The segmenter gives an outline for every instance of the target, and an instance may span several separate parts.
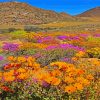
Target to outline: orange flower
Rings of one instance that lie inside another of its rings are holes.
[[[77,53],[76,52],[76,56],[79,57],[83,57],[85,53],[86,52],[80,51]]]
[[[77,75],[81,75],[84,74],[85,71],[80,69],[77,69]]]
[[[2,78],[2,72],[0,72],[0,81]]]
[[[61,81],[60,79],[53,77],[51,83],[53,85],[59,85]]]
[[[18,75],[17,78],[18,79],[19,79],[23,80],[28,78],[29,76],[29,74],[27,73],[22,73]]]
[[[27,62],[31,62],[30,61],[34,62],[35,60],[35,58],[31,57],[30,55],[27,59]]]
[[[76,74],[76,72],[71,72],[69,73],[68,74],[69,77],[74,77]]]
[[[60,79],[53,77],[47,77],[45,80],[46,82],[52,85],[59,85],[61,81]]]
[[[52,80],[53,77],[46,77],[48,78],[44,79],[47,83],[51,84]]]
[[[76,88],[74,86],[70,85],[71,86],[66,86],[65,88],[65,92],[70,93],[72,93],[76,91]]]
[[[90,74],[86,76],[86,79],[91,80],[93,80],[95,78]]]
[[[81,85],[82,83],[85,87],[86,86],[90,85],[90,81],[89,81],[86,79],[85,79],[81,81]]]
[[[80,83],[86,78],[82,77],[77,77],[76,80],[76,81]]]
[[[10,75],[10,76],[3,77],[5,78],[3,79],[7,82],[11,82],[15,80],[15,77]]]
[[[15,56],[10,56],[7,58],[9,61],[13,61],[14,57]]]
[[[70,77],[65,77],[64,81],[67,83],[73,83],[74,81],[74,79]]]
[[[73,57],[72,59],[73,61],[77,61],[79,59],[77,57]]]
[[[7,70],[13,67],[13,65],[12,67],[10,63],[9,65],[5,65],[3,69],[6,70]]]
[[[14,70],[11,70],[7,72],[3,72],[3,76],[15,75],[14,74]]]
[[[26,58],[24,57],[18,57],[17,60],[19,62],[23,62],[21,63],[26,62]]]
[[[33,64],[33,68],[36,70],[40,69],[40,64],[39,64],[35,62]]]
[[[27,65],[28,67],[32,67],[33,65],[34,64],[30,61],[29,60]]]
[[[20,68],[16,70],[18,73],[25,73],[26,71],[26,69],[24,68]]]
[[[77,90],[82,90],[83,88],[82,84],[78,83],[75,83],[74,86]]]
[[[67,68],[67,63],[65,62],[54,62],[49,64],[51,65],[49,66],[58,66],[59,70],[60,69],[66,70]]]
[[[67,68],[66,72],[75,72],[76,70],[76,69],[73,64],[68,64],[68,70]]]
[[[52,76],[61,76],[61,74],[62,74],[60,70],[53,70],[51,73]]]

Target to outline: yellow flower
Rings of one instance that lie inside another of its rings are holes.
[[[26,69],[24,68],[20,68],[17,70],[15,70],[19,73],[25,73],[26,71]]]
[[[26,58],[24,57],[18,57],[17,60],[19,62],[26,62]]]
[[[22,79],[20,80],[26,79],[30,76],[29,75],[28,73],[22,73],[18,75],[17,78],[18,79]]]
[[[99,66],[100,65],[100,61],[96,60],[95,60],[91,63],[95,65],[95,66]]]
[[[77,53],[76,52],[76,57],[83,57],[85,53],[86,52],[80,51]]]
[[[85,86],[86,86],[90,85],[90,81],[86,79],[85,79],[80,82],[80,83],[84,85]]]
[[[34,58],[30,56],[27,58],[27,62],[35,62],[35,58]]]

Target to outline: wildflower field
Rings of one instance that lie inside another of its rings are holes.
[[[28,32],[21,30],[17,31],[11,32],[10,33],[0,34],[0,100],[99,100],[100,98],[100,31],[90,32],[69,33],[67,32],[47,32],[49,33],[41,32]]]

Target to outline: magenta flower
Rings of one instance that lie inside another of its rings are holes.
[[[95,33],[94,37],[100,37],[100,33],[96,34]]]
[[[0,61],[4,60],[4,57],[2,56],[0,56]]]
[[[68,49],[66,50],[71,49],[79,51],[84,51],[84,48],[77,46],[75,46],[71,44],[61,44],[59,45],[49,46],[45,49],[48,50],[53,50],[61,48],[62,49]]]
[[[38,43],[41,43],[45,41],[49,41],[52,40],[52,37],[48,36],[47,37],[43,37],[39,39],[38,38]]]
[[[64,36],[58,36],[57,38],[61,40],[65,40],[69,37],[62,35]]]
[[[42,81],[42,85],[43,87],[47,87],[51,85],[47,83],[48,82]]]
[[[3,50],[12,51],[17,51],[19,48],[19,44],[11,43],[4,43],[3,47],[2,48]]]
[[[59,47],[55,45],[53,46],[49,46],[45,49],[48,50],[53,50],[58,48]]]

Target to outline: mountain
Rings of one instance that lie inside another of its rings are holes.
[[[100,17],[100,7],[96,7],[96,8],[91,9],[82,13],[76,16],[79,17]]]
[[[34,7],[29,5],[25,3],[17,2],[2,2],[4,3],[0,3],[0,25],[4,24],[7,25],[26,25],[46,23],[51,22],[65,20],[73,20],[74,18],[68,14],[64,13],[58,13],[50,10],[46,10]]]

